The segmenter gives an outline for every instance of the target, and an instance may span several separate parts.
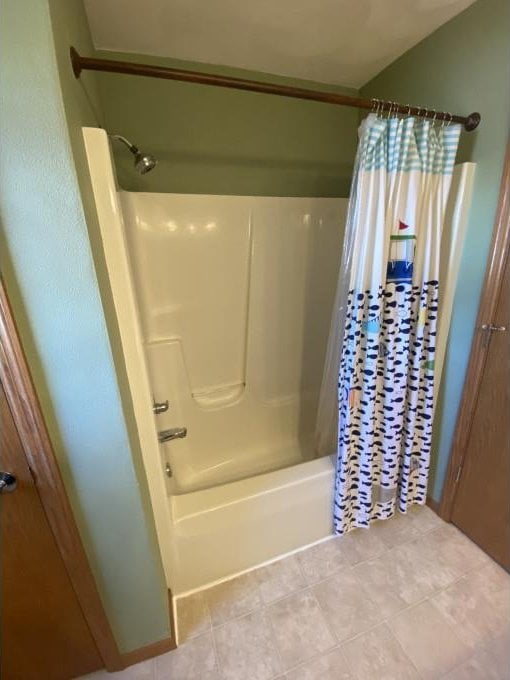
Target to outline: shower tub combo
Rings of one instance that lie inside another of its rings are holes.
[[[348,199],[186,195],[124,192],[117,187],[107,135],[102,129],[84,128],[84,137],[110,283],[117,315],[130,390],[167,582],[176,596],[249,569],[331,536],[334,470],[333,455],[317,457],[314,442],[315,419],[339,266]],[[474,179],[472,163],[457,167],[447,219],[448,246],[442,263],[447,272],[440,321],[439,357],[442,362],[467,209],[466,195]]]

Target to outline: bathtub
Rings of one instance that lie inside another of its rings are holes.
[[[316,459],[313,434],[347,206],[347,199],[157,194],[119,191],[128,256],[137,303],[149,380],[155,402],[170,402],[170,408],[153,419],[158,430],[187,427],[187,437],[160,445],[170,514],[172,591],[178,595],[259,565],[330,535],[333,477],[331,459]]]
[[[107,136],[103,130],[84,128],[83,132],[100,229],[158,540],[167,582],[175,596],[255,567],[330,536],[334,471],[331,457],[316,458],[312,437],[338,269],[348,199],[152,194],[124,192],[118,188]],[[174,427],[187,427],[187,437],[160,445],[157,432]],[[168,411],[154,415],[152,404],[169,400]]]
[[[118,188],[106,132],[93,128],[82,129],[108,273],[158,541],[167,582],[175,596],[185,594],[328,538],[332,532],[334,469],[332,456],[315,457],[313,431],[338,271],[347,198],[292,198],[126,193]],[[438,344],[445,344],[454,288],[453,263],[447,261],[445,295],[439,322],[445,326]],[[463,216],[451,200],[448,254],[461,252]],[[187,437],[160,445],[158,431],[186,426]],[[457,172],[457,182],[472,181],[472,167],[467,164]],[[169,410],[154,416],[152,403],[169,401]]]
[[[282,469],[194,492],[169,495],[168,499],[173,528],[172,554],[173,592],[178,595],[253,568],[326,538],[332,534],[332,514],[334,475],[333,459],[327,456]]]

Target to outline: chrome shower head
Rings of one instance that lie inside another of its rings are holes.
[[[135,167],[137,171],[141,174],[145,174],[149,172],[156,166],[158,161],[153,155],[149,154],[143,154],[138,151],[135,155]]]
[[[135,157],[134,161],[135,169],[141,174],[145,174],[151,171],[157,164],[157,159],[152,155],[143,153],[133,144],[123,136],[115,134],[109,134],[110,138],[120,141],[126,146]]]

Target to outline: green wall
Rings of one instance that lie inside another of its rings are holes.
[[[439,500],[444,480],[465,375],[497,203],[503,160],[509,129],[510,103],[510,2],[506,0],[478,0],[469,8],[446,24],[387,68],[362,89],[362,94],[466,114],[478,110],[483,118],[479,129],[473,133],[463,133],[458,157],[460,161],[470,160],[477,163],[473,198],[464,250],[462,254],[458,289],[455,297],[440,399],[435,421],[435,441],[431,491],[434,499]]]
[[[299,196],[348,196],[357,139],[358,113],[355,109],[293,99],[178,82],[116,74],[98,74],[101,104],[104,112],[104,123],[108,131],[124,135],[144,150],[154,153],[161,160],[156,172],[141,176],[133,172],[131,156],[125,147],[115,144],[114,150],[120,185],[129,190],[162,192]],[[107,58],[137,61],[293,85],[351,93],[356,91],[243,70],[137,55],[106,52],[98,54]]]
[[[121,401],[118,381],[123,379],[122,366],[112,358],[118,341],[112,323],[107,328],[102,304],[109,305],[107,288],[100,300],[97,276],[104,278],[100,260],[91,256],[98,237],[79,126],[94,124],[100,108],[94,81],[88,75],[80,85],[73,80],[66,56],[70,41],[89,53],[91,46],[83,10],[79,0],[4,0],[1,7],[0,122],[2,149],[0,156],[0,195],[2,271],[60,467],[112,628],[122,652],[165,638],[169,634],[166,590],[146,494],[146,481],[141,473],[136,449],[130,447],[129,435],[133,435],[129,401]]]

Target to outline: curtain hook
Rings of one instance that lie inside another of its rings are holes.
[[[407,111],[405,115],[407,117],[409,117],[411,114],[411,107],[408,103],[407,105]]]

